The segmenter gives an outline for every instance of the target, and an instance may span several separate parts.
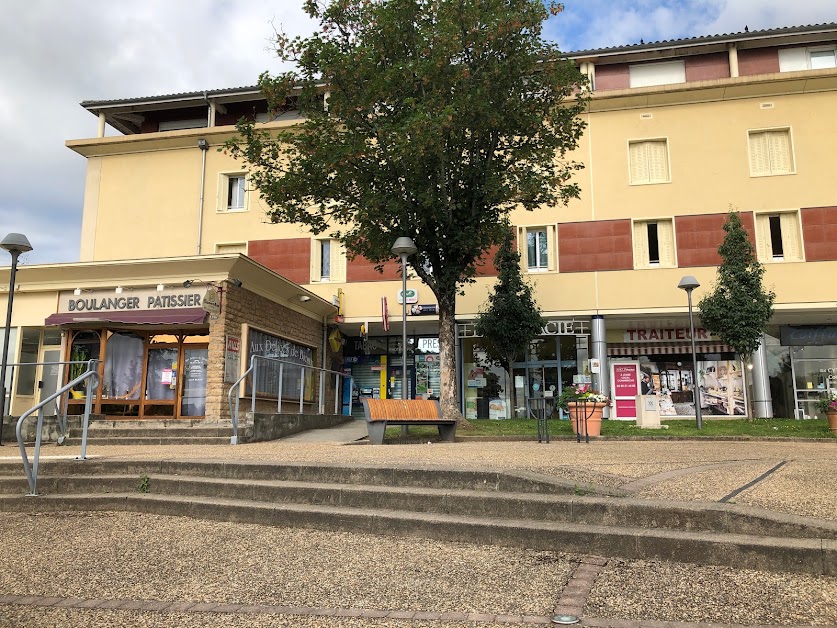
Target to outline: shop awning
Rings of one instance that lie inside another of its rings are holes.
[[[175,325],[180,324],[202,324],[206,321],[207,312],[202,308],[182,308],[178,309],[140,310],[116,311],[55,313],[45,319],[45,325],[50,326],[86,323],[157,324]]]
[[[691,343],[612,343],[607,345],[608,356],[616,357],[620,356],[663,355],[691,354]],[[715,342],[696,342],[696,352],[700,354],[713,353],[732,353],[733,351],[727,344]]]

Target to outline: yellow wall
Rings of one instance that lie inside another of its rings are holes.
[[[577,221],[650,218],[726,212],[730,205],[743,211],[837,205],[831,152],[837,143],[837,92],[791,93],[800,86],[772,87],[760,79],[727,79],[694,85],[643,90],[641,95],[598,93],[586,118],[589,125],[578,149],[568,157],[588,164],[576,177],[582,196],[567,207],[547,207],[531,212],[515,210],[511,218],[516,225],[544,225]],[[150,137],[106,138],[68,143],[89,157],[81,247],[83,259],[102,260],[154,258],[197,254],[201,151],[186,132],[154,134]],[[693,273],[704,286],[694,294],[697,300],[714,280],[714,268],[678,268],[588,273],[547,273],[530,276],[541,308],[546,314],[645,313],[684,312],[685,297],[676,287],[681,276]],[[214,254],[215,244],[307,236],[299,226],[266,224],[265,208],[254,191],[250,195],[248,212],[219,212],[220,173],[241,171],[240,165],[216,149],[231,132],[230,127],[189,131],[195,137],[206,137],[212,145],[206,156],[201,254]],[[837,262],[768,264],[767,284],[777,290],[778,302],[811,309],[837,300],[837,290],[822,279],[837,272]],[[747,130],[773,127],[791,127],[796,174],[786,176],[750,177]],[[352,284],[313,284],[306,287],[330,301],[340,287],[346,291],[346,320],[380,320],[380,296],[388,296],[391,312],[400,311],[396,298],[401,282]],[[668,137],[671,183],[630,186],[628,178],[628,140]],[[480,278],[458,301],[458,313],[463,319],[479,311],[493,280]],[[411,282],[420,291],[422,304],[435,302],[426,286]]]

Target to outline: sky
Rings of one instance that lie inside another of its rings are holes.
[[[78,105],[83,100],[126,98],[254,85],[260,72],[284,70],[268,47],[275,27],[293,35],[309,35],[316,26],[301,10],[302,0],[67,0],[4,0],[6,18],[0,22],[0,139],[5,146],[0,157],[0,238],[12,231],[26,234],[35,249],[21,258],[21,264],[37,264],[78,261],[86,159],[65,147],[65,140],[96,137],[98,119]],[[566,51],[743,31],[837,21],[837,1],[825,0],[565,0],[565,12],[547,22],[543,33]],[[11,263],[0,257],[0,265]]]

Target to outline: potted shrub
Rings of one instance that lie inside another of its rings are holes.
[[[604,408],[611,405],[610,397],[593,389],[590,384],[581,384],[581,385],[565,387],[559,395],[557,405],[568,412],[574,433],[578,433],[580,428],[583,434],[585,421],[587,429],[586,433],[590,436],[599,436],[601,432],[602,412]]]
[[[837,434],[837,391],[830,391],[817,400],[817,407],[819,411],[826,414],[831,432]]]

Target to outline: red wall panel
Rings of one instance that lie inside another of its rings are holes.
[[[630,87],[629,65],[625,64],[616,64],[614,65],[604,65],[595,67],[595,91],[599,91],[621,89],[625,89]]]
[[[738,50],[739,70],[739,76],[748,76],[775,73],[779,72],[778,48],[762,48],[764,49]]]
[[[729,78],[730,74],[729,65],[729,55],[726,53],[716,53],[686,57],[685,62],[686,82],[696,81]]]
[[[633,268],[633,250],[630,219],[609,221],[558,224],[558,252],[559,272],[582,272],[616,270],[628,270]]]
[[[385,281],[390,280],[401,280],[400,266],[400,262],[393,261],[387,262],[383,265],[383,273],[378,272],[375,267],[375,263],[360,255],[352,259],[347,261],[347,282]]]
[[[678,267],[718,266],[722,261],[717,251],[718,247],[724,239],[725,233],[722,227],[728,214],[722,213],[691,216],[679,216],[675,218],[675,226]],[[748,232],[750,242],[754,244],[754,220],[752,212],[739,212],[742,224]]]
[[[311,238],[294,238],[287,239],[248,241],[248,256],[263,265],[280,274],[290,280],[300,284],[306,284],[310,283]]]
[[[837,207],[819,207],[817,208],[801,208],[801,215],[803,238],[806,261],[824,261],[837,260],[837,247],[835,243],[837,239]]]

